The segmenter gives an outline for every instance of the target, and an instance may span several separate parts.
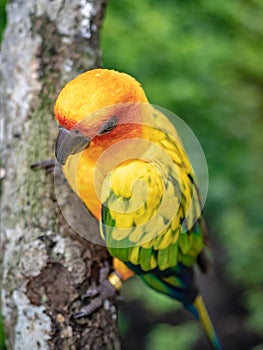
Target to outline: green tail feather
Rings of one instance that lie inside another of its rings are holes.
[[[216,333],[214,328],[207,311],[201,295],[198,295],[192,304],[189,304],[185,305],[186,309],[193,313],[196,318],[200,321],[211,345],[214,350],[222,350],[222,347]]]

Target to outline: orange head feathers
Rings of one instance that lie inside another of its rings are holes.
[[[84,118],[101,109],[108,106],[126,103],[147,103],[148,101],[143,90],[138,82],[129,75],[112,70],[104,69],[95,69],[86,72],[78,76],[66,85],[59,94],[54,109],[55,116],[61,126],[70,129],[77,123]]]
[[[94,152],[84,153],[91,158],[97,159],[101,152],[117,141],[132,138],[140,138],[142,131],[142,104],[149,104],[144,92],[139,83],[132,77],[124,73],[106,69],[95,69],[86,72],[78,76],[66,85],[59,94],[54,109],[55,116],[60,125],[60,130],[57,141],[55,153],[58,161],[64,164],[70,154],[75,154],[81,151],[87,147],[92,148]]]

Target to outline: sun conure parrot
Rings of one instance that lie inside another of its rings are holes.
[[[200,200],[193,170],[175,128],[166,117],[149,103],[143,89],[137,81],[129,75],[108,69],[94,69],[80,75],[66,85],[59,94],[54,109],[55,116],[59,124],[59,133],[55,150],[57,161],[63,165],[63,171],[69,183],[88,209],[100,221],[100,230],[106,246],[113,259],[113,272],[109,274],[101,290],[101,301],[121,289],[123,282],[136,273],[150,287],[179,301],[202,323],[213,349],[222,349],[195,282],[194,275],[194,266],[197,262],[203,271],[207,271],[207,261],[204,251],[206,236],[202,217]],[[103,303],[97,301],[93,307],[83,307],[79,316],[85,316]]]

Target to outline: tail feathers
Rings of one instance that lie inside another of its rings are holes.
[[[198,295],[192,304],[188,304],[184,307],[191,312],[194,315],[196,319],[200,321],[202,325],[206,335],[212,347],[212,349],[217,350],[222,350],[222,347],[216,333],[214,328],[207,311],[201,295]]]

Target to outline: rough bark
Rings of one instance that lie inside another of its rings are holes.
[[[1,54],[1,108],[4,122],[1,124],[3,140],[2,165],[5,169],[6,173],[2,186],[2,220],[1,247],[2,273],[1,294],[2,311],[9,349],[120,349],[120,344],[116,324],[116,310],[111,301],[88,318],[76,320],[71,316],[80,308],[81,302],[80,295],[89,284],[98,280],[99,271],[108,257],[104,247],[94,245],[77,234],[68,226],[57,204],[52,175],[46,175],[44,171],[32,171],[30,165],[39,160],[54,158],[53,151],[57,128],[52,111],[55,99],[61,87],[79,73],[100,64],[100,52],[98,44],[99,31],[104,12],[105,0],[12,0],[8,6],[8,23],[3,40]],[[76,215],[75,220],[81,224],[82,217],[78,212],[79,202],[62,179],[60,203],[69,211],[73,208]],[[90,217],[86,226],[87,231],[97,234],[98,230],[97,223]]]

